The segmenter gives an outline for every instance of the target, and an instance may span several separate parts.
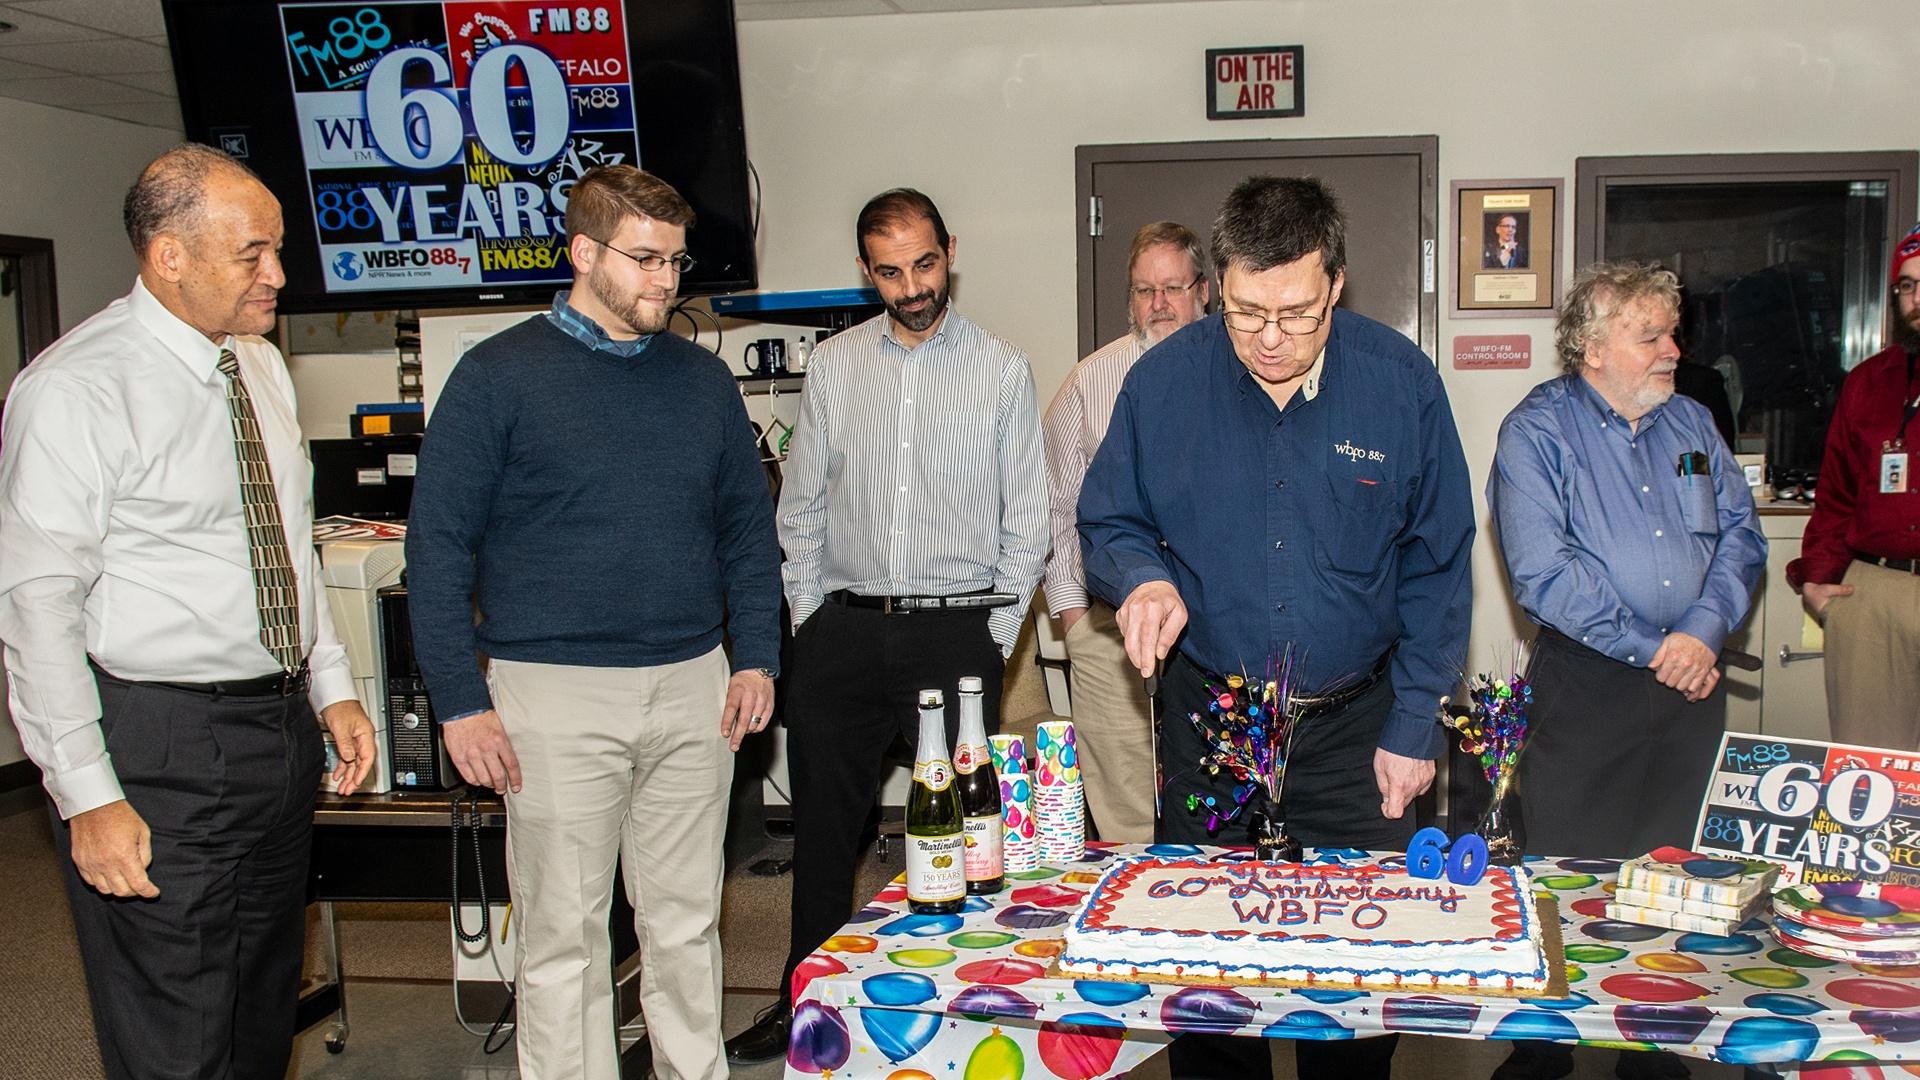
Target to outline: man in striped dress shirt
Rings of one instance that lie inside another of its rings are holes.
[[[791,940],[780,1001],[727,1046],[730,1061],[743,1064],[773,1059],[785,1052],[796,966],[851,916],[858,845],[891,744],[916,732],[915,691],[939,687],[954,702],[962,676],[983,679],[987,731],[997,731],[1004,658],[1010,655],[1047,550],[1047,496],[1035,390],[1026,355],[949,308],[949,274],[956,245],[933,202],[918,191],[895,189],[871,199],[857,220],[858,265],[880,294],[886,313],[824,342],[812,357],[778,508],[784,584],[794,626],[787,717],[795,838]],[[990,592],[1017,598],[1000,606],[975,606]],[[958,710],[948,710],[948,738],[954,739]]]
[[[1139,673],[1129,664],[1113,607],[1102,601],[1090,601],[1084,578],[1077,527],[1079,496],[1085,473],[1106,432],[1124,378],[1145,351],[1206,312],[1210,296],[1209,264],[1199,238],[1186,226],[1166,220],[1145,225],[1135,234],[1129,254],[1128,333],[1090,354],[1073,369],[1045,413],[1043,428],[1051,503],[1052,548],[1045,580],[1049,613],[1060,620],[1072,664],[1071,677],[1075,721],[1089,810],[1102,840],[1151,844],[1154,826],[1153,733],[1149,703]]]

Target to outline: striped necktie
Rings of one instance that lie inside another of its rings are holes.
[[[287,672],[295,671],[302,665],[297,588],[277,496],[253,404],[232,350],[221,350],[218,368],[227,377],[229,411],[236,455],[259,622],[259,640]]]

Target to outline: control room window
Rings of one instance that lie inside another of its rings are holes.
[[[1888,251],[1913,221],[1920,153],[1889,152],[1584,158],[1577,160],[1575,258],[1579,266],[1600,258],[1658,263],[1679,275],[1683,287],[1681,388],[1708,403],[1739,453],[1765,454],[1776,490],[1791,491],[1813,479],[1820,463],[1828,424],[1844,374],[1883,346],[1890,295],[1886,275]]]

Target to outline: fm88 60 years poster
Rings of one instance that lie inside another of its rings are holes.
[[[626,29],[621,2],[565,5],[534,0],[283,4],[280,16],[327,289],[334,292],[565,282],[571,277],[563,232],[567,192],[580,175],[596,165],[639,164]]]
[[[1920,754],[1837,744],[1729,733],[1723,739],[1698,823],[1696,849],[1781,863],[1781,885],[1849,880],[1920,885]]]

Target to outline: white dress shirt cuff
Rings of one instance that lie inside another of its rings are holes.
[[[317,716],[330,705],[349,699],[358,699],[350,668],[343,664],[337,667],[312,671],[308,693],[309,703]]]
[[[99,760],[71,771],[59,774],[46,773],[44,785],[63,820],[125,798],[109,758],[103,754]]]

